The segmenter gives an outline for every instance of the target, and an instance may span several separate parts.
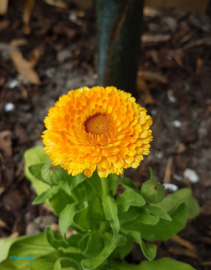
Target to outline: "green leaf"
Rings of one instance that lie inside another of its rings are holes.
[[[66,206],[68,204],[70,204],[74,202],[73,198],[69,196],[68,197],[67,191],[64,191],[62,185],[61,187],[56,194],[52,196],[49,200],[50,203],[54,210],[57,215],[59,215]]]
[[[38,195],[42,193],[44,191],[50,187],[47,184],[43,183],[33,176],[29,170],[29,167],[32,165],[44,163],[50,160],[48,156],[44,153],[43,148],[44,147],[36,146],[29,149],[24,152],[24,173],[27,178],[32,182],[35,190]]]
[[[119,177],[115,174],[109,174],[108,178],[109,180],[109,193],[110,191],[113,197],[115,194],[116,194],[118,185],[117,186],[117,181]]]
[[[197,202],[194,198],[192,194],[192,190],[187,188],[183,188],[185,189],[181,189],[174,193],[170,194],[166,197],[163,200],[163,201],[158,204],[157,205],[157,206],[162,208],[164,211],[168,212],[174,208],[177,204],[183,202],[185,203],[187,208],[188,218],[189,219],[195,218],[199,214],[200,210],[200,208]]]
[[[83,234],[77,233],[78,234],[73,234],[68,238],[66,238],[66,242],[67,242],[69,246],[77,248],[79,248],[78,245],[83,236]]]
[[[53,270],[63,270],[61,269],[68,270],[82,270],[82,269],[77,261],[74,260],[69,258],[60,258],[55,262]]]
[[[137,217],[139,214],[138,209],[137,211],[136,207],[130,207],[130,209],[126,212],[118,213],[119,220],[123,222],[124,221],[129,221],[127,220],[133,221],[131,220],[137,219]]]
[[[52,270],[54,266],[55,261],[53,260],[49,260],[38,258],[36,259],[35,259],[31,261],[30,270]]]
[[[68,229],[73,222],[74,215],[80,210],[87,207],[88,205],[88,203],[86,202],[74,202],[74,203],[66,205],[66,206],[63,210],[60,215],[59,222],[59,227],[60,231],[62,234],[63,235],[66,233],[67,227]]]
[[[135,223],[128,225],[128,229],[139,231],[144,239],[148,241],[151,241],[160,240],[164,241],[176,234],[184,228],[186,224],[187,220],[187,211],[186,207],[184,203],[183,203],[179,205],[173,210],[169,214],[172,220],[173,221],[169,221],[162,219],[155,225],[154,226],[150,225],[147,225],[140,222]]]
[[[61,187],[59,186],[55,186],[51,187],[50,189],[48,189],[39,195],[38,196],[32,203],[34,205],[39,204],[43,202],[48,199],[49,199],[59,191],[60,188],[61,190]]]
[[[146,205],[148,206],[144,206],[149,210],[150,213],[159,217],[165,220],[171,221],[172,220],[168,213],[161,208],[157,206],[153,205]]]
[[[58,249],[60,256],[61,257],[73,258],[76,261],[80,263],[81,263],[82,259],[84,259],[84,256],[78,248],[70,247],[69,247],[65,249],[61,247],[61,248]]]
[[[109,256],[114,250],[115,249],[117,245],[123,245],[126,243],[126,239],[125,237],[121,235],[117,235],[113,240],[110,245],[109,245],[105,247],[104,248],[97,257],[89,259],[86,259],[82,261],[82,266],[85,270],[94,269],[101,265]]]
[[[76,176],[71,176],[70,183],[70,189],[71,191],[76,187],[87,179],[87,178],[83,173],[79,173],[81,174],[77,174]]]
[[[152,260],[154,259],[156,255],[157,247],[154,245],[147,244],[143,241],[140,233],[136,231],[129,231],[128,233],[127,231],[127,236],[128,236],[134,240],[135,242],[139,244],[142,251],[144,255],[147,259],[151,261]]]
[[[116,248],[112,254],[112,257],[117,258],[123,259],[131,252],[133,245],[133,241],[127,237],[126,243],[124,245],[118,246]]]
[[[81,239],[79,243],[79,247],[83,253],[85,255],[89,257],[95,257],[102,251],[104,243],[103,239],[101,237],[98,232],[92,232],[94,233],[89,233],[85,234],[83,238]]]
[[[47,227],[46,227],[45,231],[46,237],[50,245],[56,249],[59,249],[57,248],[62,247],[67,248],[68,246],[68,245],[64,238],[60,235],[59,235],[53,231],[51,227],[49,226]]]
[[[117,213],[117,207],[114,200],[111,196],[107,195],[109,196],[104,197],[103,200],[103,207],[106,219],[109,221],[114,234],[114,238],[119,233],[120,227],[119,221]]]
[[[145,202],[142,196],[138,193],[132,190],[126,190],[123,194],[118,196],[116,201],[117,209],[118,207],[118,212],[123,212],[127,211],[130,207],[131,206],[142,206],[146,203]]]
[[[153,261],[145,261],[140,264],[141,265],[136,265],[128,264],[125,262],[116,261],[112,260],[110,264],[111,264],[111,269],[114,270],[195,270],[193,267],[185,263],[180,262],[169,258],[164,258],[159,260]]]
[[[142,184],[140,194],[141,192],[141,196],[142,195],[146,202],[151,203],[158,203],[163,200],[164,196],[165,196],[164,192],[164,188],[159,182],[152,180],[148,180]]]
[[[49,185],[51,184],[49,183],[42,178],[41,171],[43,167],[45,164],[46,163],[43,163],[39,164],[31,165],[29,168],[29,172],[38,180]]]
[[[137,190],[137,186],[128,178],[119,178],[116,183],[119,185],[121,185],[126,189],[128,189]]]
[[[96,170],[95,171],[92,176],[93,177],[87,178],[87,181],[92,188],[93,189],[94,189],[96,193],[97,193],[100,198],[102,197],[102,192],[101,179],[98,174]]]
[[[138,209],[139,214],[138,215],[136,218],[137,223],[141,222],[142,223],[148,225],[155,225],[159,222],[160,218],[157,216],[151,215],[148,210],[144,208],[139,208],[141,209]]]
[[[21,269],[19,270],[29,269],[30,260],[25,259],[23,260],[10,259],[10,256],[24,257],[29,256],[33,256],[34,258],[35,259],[39,257],[50,253],[54,251],[54,250],[49,244],[46,239],[45,234],[42,233],[37,235],[31,236],[24,236],[12,239],[13,238],[6,238],[0,239],[0,262],[4,261],[1,265],[0,269]]]
[[[102,204],[98,197],[96,195],[96,197],[91,200],[92,201],[88,201],[88,207],[81,210],[76,213],[73,219],[74,223],[83,231],[87,231],[94,230],[94,227],[102,221],[104,221],[103,211]]]
[[[71,190],[71,193],[73,197],[76,201],[80,202],[81,201],[89,201],[93,199],[93,198],[97,196],[97,195],[95,191],[89,184],[87,180],[85,181],[80,182],[82,183],[78,183],[78,185]]]

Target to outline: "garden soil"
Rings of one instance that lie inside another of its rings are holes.
[[[153,169],[156,180],[166,184],[173,184],[175,188],[190,188],[201,207],[201,214],[193,220],[188,221],[186,228],[176,236],[164,242],[156,242],[158,249],[157,258],[167,256],[190,264],[198,270],[206,270],[211,269],[211,85],[211,13],[209,8],[206,14],[198,15],[172,9],[163,11],[144,9],[144,14],[142,42],[140,49],[139,69],[137,81],[137,101],[146,108],[153,119],[153,140],[150,154],[136,170],[130,169],[124,171],[124,175],[131,178],[138,186],[149,178],[149,166]],[[36,145],[42,145],[41,134],[45,128],[43,121],[49,109],[61,95],[72,89],[76,89],[82,86],[93,87],[96,83],[97,74],[96,67],[96,34],[94,9],[84,12],[71,3],[64,9],[48,5],[43,1],[37,0],[28,24],[26,19],[23,24],[23,15],[30,17],[30,8],[24,7],[24,1],[10,1],[7,14],[0,17],[0,176],[0,237],[24,235],[30,235],[44,231],[45,225],[51,225],[54,230],[58,230],[58,220],[45,204],[34,206],[30,205],[36,196],[30,182],[25,177],[23,171],[23,155],[25,150]],[[138,263],[144,259],[139,248],[135,244],[133,251],[126,259],[132,263]],[[166,194],[172,191],[166,190]]]

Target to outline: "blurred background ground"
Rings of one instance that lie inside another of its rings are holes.
[[[162,11],[146,9],[144,13],[142,44],[140,49],[139,70],[137,84],[137,90],[139,94],[138,102],[146,107],[154,122],[152,127],[154,139],[152,144],[150,156],[146,157],[137,170],[130,169],[125,172],[139,187],[143,181],[148,180],[150,165],[157,181],[174,184],[179,188],[188,187],[192,189],[195,197],[201,206],[201,215],[194,220],[189,221],[186,228],[179,234],[181,238],[174,238],[162,243],[157,243],[159,247],[157,258],[168,256],[189,263],[198,270],[202,269],[206,270],[211,269],[211,91],[211,11],[209,7],[207,12],[201,15],[173,9]],[[0,17],[0,172],[0,237],[4,237],[38,233],[44,230],[45,225],[51,225],[57,230],[57,218],[44,205],[32,206],[35,195],[30,183],[24,176],[23,169],[23,154],[25,150],[35,145],[42,145],[41,134],[44,129],[43,120],[47,113],[49,107],[53,106],[58,97],[70,90],[85,86],[91,87],[95,85],[97,76],[95,65],[96,39],[95,32],[95,18],[94,9],[85,12],[79,9],[73,4],[64,9],[47,5],[43,0],[37,0],[30,19],[30,29],[25,27],[22,22],[24,1],[10,1],[7,14]],[[130,260],[138,263],[142,258],[136,246]]]

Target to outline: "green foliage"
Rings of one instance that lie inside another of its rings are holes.
[[[163,201],[158,204],[157,206],[161,207],[164,211],[168,212],[172,210],[178,203],[180,203],[184,202],[186,206],[187,210],[187,218],[190,219],[194,218],[199,215],[200,209],[200,208],[197,202],[194,198],[192,194],[192,190],[187,188],[184,188],[172,194],[170,194],[166,197],[165,197]]]
[[[51,253],[55,250],[54,249],[48,242],[44,234],[38,234],[40,235],[30,236],[24,236],[17,238],[6,238],[0,239],[0,262],[4,262],[0,265],[0,269],[3,270],[19,269],[22,270],[29,269],[29,267],[31,260],[29,259],[14,259],[14,256],[19,257],[28,257],[32,256],[35,258]]]
[[[88,203],[86,202],[74,202],[74,203],[66,205],[66,206],[63,210],[60,215],[59,224],[59,228],[61,233],[64,235],[66,231],[70,226],[73,222],[74,215],[80,210],[88,207]]]
[[[58,166],[54,167],[39,148],[34,148],[24,155],[30,168],[27,172],[35,183],[40,183],[44,185],[45,189],[39,192],[33,204],[38,204],[48,200],[56,213],[60,214],[59,223],[60,234],[55,233],[50,226],[46,228],[45,234],[27,237],[0,239],[0,261],[2,270],[33,270],[37,269],[42,270],[50,269],[57,270],[112,270],[150,270],[154,269],[159,270],[175,269],[190,270],[194,268],[167,258],[152,262],[156,255],[156,246],[145,241],[165,240],[171,237],[184,228],[188,219],[196,217],[199,212],[199,207],[192,195],[191,189],[183,189],[169,195],[163,199],[164,190],[160,183],[154,181],[152,170],[150,172],[150,179],[142,185],[140,193],[135,184],[128,178],[119,178],[112,174],[106,179],[100,179],[96,171],[90,179],[82,173],[75,176],[70,176]],[[138,244],[147,260],[136,266],[126,264],[122,259],[131,252],[133,241]],[[34,256],[34,260],[10,260],[12,255],[21,256]],[[69,227],[78,233],[66,238],[66,232]],[[125,189],[122,195],[115,196],[119,184]],[[35,153],[39,154],[36,160],[40,163],[35,164],[33,158],[29,159]]]
[[[103,205],[105,216],[105,217],[109,222],[110,220],[110,225],[113,231],[114,236],[115,238],[118,234],[120,229],[120,226],[118,216],[118,212],[117,207],[113,198],[109,195],[103,198]]]
[[[181,203],[172,210],[169,214],[172,220],[173,221],[169,221],[162,219],[160,219],[156,226],[154,225],[144,224],[140,221],[138,221],[132,224],[127,226],[128,230],[130,227],[131,229],[139,231],[144,239],[148,241],[162,240],[162,241],[166,240],[176,234],[184,228],[186,224],[187,220],[187,212],[186,207],[184,203]]]
[[[42,172],[38,169],[36,174],[35,175],[35,176],[29,171],[30,166],[38,164],[37,165],[43,164],[42,165],[50,160],[48,156],[44,153],[43,148],[44,147],[36,146],[34,147],[29,149],[25,151],[24,156],[24,171],[25,175],[33,184],[33,186],[35,190],[38,195],[42,193],[44,191],[50,187],[43,181],[44,182],[39,181],[39,180],[36,176]]]
[[[140,233],[136,231],[128,231],[127,236],[131,238],[134,241],[139,244],[142,251],[144,255],[147,259],[151,261],[152,260],[155,258],[156,254],[156,250],[157,250],[155,245],[153,245],[145,244],[142,238]]]
[[[54,260],[50,260],[38,258],[39,259],[36,259],[31,261],[30,270],[35,270],[39,269],[52,270],[54,266],[54,262],[55,264]]]
[[[95,269],[105,261],[118,245],[124,245],[126,242],[126,238],[123,236],[119,234],[113,239],[109,245],[104,247],[104,249],[100,252],[98,256],[90,259],[86,259],[82,261],[82,267],[86,270]]]
[[[67,248],[68,247],[68,243],[65,240],[61,235],[59,235],[52,230],[51,227],[46,227],[45,233],[46,235],[46,237],[50,245],[56,249],[60,248],[58,247],[62,247]]]
[[[129,206],[135,206],[140,207],[144,205],[145,204],[145,200],[143,198],[139,193],[132,190],[126,190],[123,194],[118,196],[116,202],[118,209],[118,211],[119,213],[129,211],[127,210],[131,207]]]
[[[60,258],[55,262],[53,270],[63,270],[61,269],[66,270],[82,270],[82,268],[79,263],[69,258]]]
[[[111,261],[111,269],[120,270],[164,270],[194,270],[194,268],[189,265],[188,264],[179,262],[169,258],[164,258],[159,260],[153,261],[145,261],[143,262],[139,265],[134,265],[128,264],[124,262],[115,261]]]

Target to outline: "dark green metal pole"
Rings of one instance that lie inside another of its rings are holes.
[[[143,0],[97,0],[97,13],[98,47],[98,85],[103,86],[115,86],[119,89],[121,89],[131,93],[136,97],[136,81],[140,46],[141,28],[143,13]]]

